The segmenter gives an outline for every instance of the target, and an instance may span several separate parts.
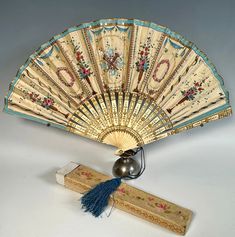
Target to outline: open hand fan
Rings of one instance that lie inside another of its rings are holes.
[[[10,86],[10,90],[5,102],[5,111],[55,126],[94,140],[112,145],[122,150],[126,150],[140,146],[219,118],[230,115],[231,111],[227,92],[224,88],[222,79],[208,59],[196,46],[179,35],[162,26],[152,23],[138,20],[116,19],[107,19],[83,24],[70,28],[61,34],[54,37],[35,52],[20,69],[14,81]]]
[[[33,54],[20,69],[15,79],[10,86],[9,92],[5,100],[5,111],[47,124],[55,126],[94,140],[116,146],[124,158],[132,157],[145,144],[153,142],[173,134],[202,125],[207,122],[216,120],[231,114],[228,93],[225,89],[222,79],[205,54],[200,51],[195,45],[176,33],[165,27],[152,23],[138,20],[118,19],[105,19],[83,24],[70,28],[43,45]],[[90,200],[96,203],[92,198],[104,187],[100,186],[91,192],[82,202],[97,217],[103,209],[103,206],[93,211],[94,206]],[[120,183],[120,179],[107,184],[106,188],[111,187],[110,192],[111,194]],[[127,164],[133,168],[137,164]],[[130,150],[139,147],[135,152]],[[115,167],[121,167],[117,163]]]

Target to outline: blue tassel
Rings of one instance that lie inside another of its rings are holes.
[[[120,186],[121,182],[121,178],[113,178],[115,179],[108,180],[99,184],[85,194],[81,199],[82,208],[83,208],[85,212],[91,212],[93,216],[97,217],[101,215],[101,214],[105,209],[108,205],[109,199],[111,194]]]

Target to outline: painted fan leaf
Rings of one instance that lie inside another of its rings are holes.
[[[97,141],[113,145],[123,150],[137,147],[220,118],[230,115],[231,109],[227,92],[224,87],[222,79],[208,59],[195,45],[167,28],[153,23],[138,20],[116,19],[107,19],[84,24],[71,28],[53,38],[34,53],[20,69],[11,86],[5,101],[5,111],[48,124],[56,126]]]

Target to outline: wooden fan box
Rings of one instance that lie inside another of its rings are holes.
[[[192,216],[192,211],[190,210],[158,197],[131,186],[125,183],[122,183],[115,193],[114,193],[110,199],[110,205],[114,205],[114,207],[150,222],[158,225],[179,234],[184,235],[190,223]],[[99,183],[107,180],[111,178],[110,176],[103,174],[83,165],[72,162],[64,167],[57,171],[56,176],[57,182],[67,188],[79,193],[84,193]]]

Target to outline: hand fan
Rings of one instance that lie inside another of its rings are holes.
[[[205,54],[198,49],[195,45],[178,34],[165,27],[145,21],[124,19],[106,19],[83,24],[73,27],[54,37],[35,52],[19,70],[15,79],[11,84],[9,92],[5,100],[5,111],[30,119],[58,127],[88,138],[117,147],[124,158],[132,156],[128,150],[139,147],[185,130],[222,118],[231,114],[231,108],[229,103],[228,92],[225,90],[223,80]]]

